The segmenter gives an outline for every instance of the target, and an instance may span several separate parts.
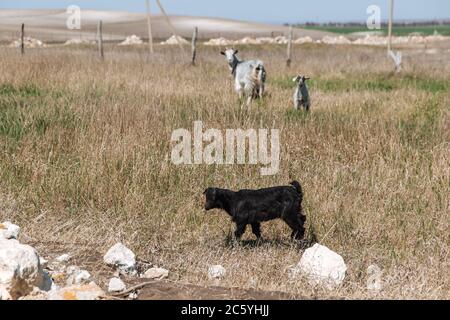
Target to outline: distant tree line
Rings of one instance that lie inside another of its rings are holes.
[[[366,26],[366,22],[328,22],[324,23],[310,22],[304,23],[297,23],[293,26],[311,26],[318,27],[316,26],[325,27],[357,27]],[[393,23],[394,26],[424,26],[431,25],[429,26],[436,25],[450,25],[450,19],[446,20],[437,20],[415,21],[398,21]],[[383,22],[380,24],[384,27],[387,26],[387,22]],[[286,23],[283,25],[287,26],[290,24]]]

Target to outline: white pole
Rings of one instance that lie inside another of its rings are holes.
[[[164,16],[168,25],[170,28],[173,34],[177,39],[179,38],[178,36],[175,28],[171,22],[162,5],[160,2],[160,0],[156,0],[158,6],[161,12]],[[179,41],[178,44],[182,52],[185,53],[185,51],[181,43]]]
[[[149,40],[149,53],[152,54],[154,53],[153,44],[152,32],[151,25],[151,17],[149,0],[146,0],[147,19],[148,34]]]
[[[390,0],[389,15],[388,35],[388,55],[392,48],[392,30],[393,16],[393,12],[394,0]]]

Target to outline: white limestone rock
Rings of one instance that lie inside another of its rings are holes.
[[[77,266],[69,266],[66,270],[67,275],[69,276],[66,282],[67,285],[78,285],[89,282],[90,279],[91,281],[91,274],[86,270],[82,270]]]
[[[112,247],[108,250],[104,257],[104,262],[107,264],[115,267],[127,274],[132,275],[137,275],[136,267],[136,263],[135,254],[131,250],[121,243],[117,243]]]
[[[381,269],[378,265],[374,264],[371,264],[367,269],[367,282],[366,284],[367,290],[377,293],[383,289],[382,274],[383,273]]]
[[[17,240],[13,239],[10,240],[0,239],[0,294],[3,299],[17,299],[22,296],[29,294],[37,283],[42,273],[39,263],[39,257],[35,249],[28,245],[20,244]]]
[[[307,278],[310,284],[316,286],[322,286],[330,290],[340,286],[344,280],[347,268],[345,263],[342,257],[325,246],[316,243],[313,247],[306,249],[294,271],[303,273]]]
[[[226,269],[221,265],[213,265],[208,268],[208,275],[209,279],[220,279],[224,277],[226,273]]]
[[[126,289],[126,285],[125,284],[120,278],[115,277],[110,279],[108,287],[108,292],[121,292],[125,290]]]
[[[105,294],[103,290],[99,286],[93,282],[88,284],[76,285],[60,288],[56,290],[53,290],[48,293],[48,300],[97,300],[101,296]]]
[[[68,262],[71,258],[71,256],[70,255],[66,253],[67,254],[63,254],[57,257],[55,260],[60,263]]]
[[[41,256],[39,256],[39,260],[41,268],[45,269],[46,268],[48,267],[48,260],[44,258]]]
[[[7,222],[0,223],[0,238],[7,239],[18,239],[19,234],[20,230],[20,227],[14,224],[9,221],[5,221]]]
[[[163,268],[154,267],[149,269],[143,274],[143,278],[154,279],[162,279],[168,277],[169,273],[169,271]]]

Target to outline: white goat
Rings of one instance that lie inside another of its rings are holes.
[[[238,59],[236,55],[238,51],[234,49],[227,49],[221,52],[222,55],[226,56],[232,76],[233,76],[234,80],[235,89],[241,99],[245,96],[247,100],[246,104],[248,108],[251,104],[252,99],[257,98],[262,98],[265,88],[266,72],[262,60],[252,60],[242,61]]]
[[[306,80],[309,80],[310,78],[303,75],[297,75],[297,76],[293,78],[293,81],[297,83],[293,98],[294,102],[294,107],[297,111],[302,105],[304,107],[305,111],[309,111],[311,102],[310,99],[308,89],[306,84]]]

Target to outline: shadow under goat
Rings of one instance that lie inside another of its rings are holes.
[[[251,225],[252,231],[257,238],[261,238],[260,224],[262,222],[279,218],[286,222],[292,230],[291,237],[300,241],[304,236],[305,231],[304,226],[306,218],[302,211],[303,192],[299,182],[293,181],[290,186],[280,186],[253,190],[247,189],[236,191],[218,188],[207,188],[204,192],[206,210],[217,209],[221,209],[228,213],[236,224],[235,238],[239,239],[244,233],[247,225]]]

